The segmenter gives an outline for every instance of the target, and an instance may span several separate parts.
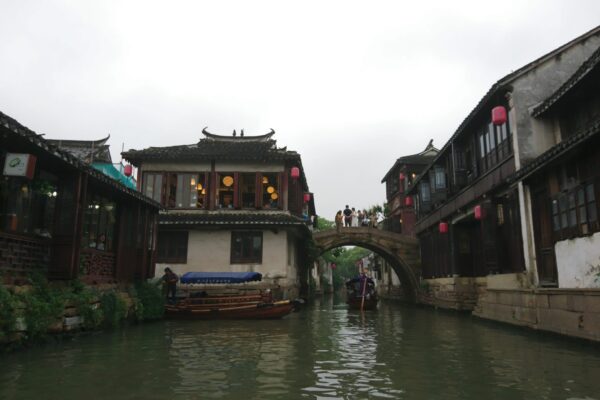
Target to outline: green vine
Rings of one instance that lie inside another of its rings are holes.
[[[14,328],[16,321],[16,301],[12,293],[11,293],[2,285],[0,285],[0,342],[6,341],[10,333]]]
[[[165,297],[164,297],[160,288],[153,284],[146,282],[138,283],[135,288],[136,297],[140,303],[136,304],[136,309],[138,306],[140,311],[136,310],[136,317],[138,321],[145,320],[152,320],[162,318],[164,314]]]
[[[102,293],[100,300],[101,309],[104,317],[104,326],[111,327],[117,326],[127,317],[127,305],[120,295],[114,291]]]
[[[23,303],[25,308],[23,317],[27,326],[27,334],[29,339],[34,339],[41,338],[45,336],[50,325],[63,315],[66,298],[64,293],[50,286],[46,280],[39,274],[33,274],[30,279],[32,283],[32,290],[18,295],[17,299]]]
[[[103,311],[98,303],[98,296],[96,292],[90,289],[78,280],[76,280],[71,283],[71,293],[69,293],[69,299],[76,308],[83,321],[82,322],[84,329],[94,329],[98,327],[102,324],[104,318]]]

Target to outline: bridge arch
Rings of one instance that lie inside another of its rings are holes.
[[[313,238],[321,253],[337,247],[353,245],[365,248],[375,252],[382,257],[391,265],[401,282],[407,300],[413,302],[417,301],[421,271],[419,249],[419,243],[416,238],[409,236],[367,227],[353,227],[351,228],[342,228],[339,233],[334,229],[314,233]]]

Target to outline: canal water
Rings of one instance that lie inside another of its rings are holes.
[[[49,344],[10,354],[0,355],[0,399],[369,399],[600,399],[600,348],[596,345],[490,323],[466,315],[383,302],[378,311],[362,313],[348,310],[344,303],[332,297],[325,297],[282,320],[268,321],[164,321],[78,337],[72,340]]]

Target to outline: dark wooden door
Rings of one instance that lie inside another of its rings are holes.
[[[556,262],[554,250],[554,243],[552,233],[552,218],[550,197],[545,189],[541,189],[532,193],[532,212],[534,231],[534,235],[538,275],[540,286],[554,287],[558,285]]]

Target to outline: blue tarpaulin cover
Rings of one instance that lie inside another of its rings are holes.
[[[184,284],[217,284],[240,283],[255,281],[262,281],[262,274],[255,272],[188,272],[181,277],[180,282]]]

